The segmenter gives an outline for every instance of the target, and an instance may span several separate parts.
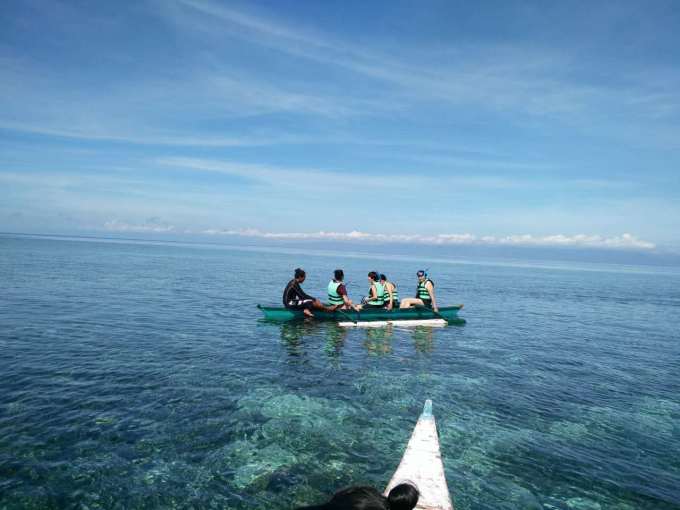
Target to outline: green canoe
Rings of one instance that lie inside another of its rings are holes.
[[[423,307],[390,310],[382,309],[366,309],[359,312],[352,310],[335,311],[330,313],[317,310],[313,310],[315,319],[342,322],[398,321],[444,319],[450,324],[462,324],[466,321],[458,316],[458,312],[464,305],[455,305],[457,306],[440,307],[438,314],[429,308]],[[284,321],[301,320],[306,318],[301,310],[292,310],[281,307],[268,307],[257,305],[264,315],[265,319],[275,321]]]

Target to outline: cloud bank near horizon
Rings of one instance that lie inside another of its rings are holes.
[[[208,229],[197,231],[178,229],[155,218],[151,218],[142,224],[130,224],[116,220],[105,223],[105,230],[116,232],[129,232],[180,233],[197,235],[268,239],[272,240],[331,241],[363,242],[376,244],[389,243],[437,245],[523,246],[530,247],[565,247],[651,251],[657,248],[655,244],[641,239],[629,233],[609,237],[595,234],[582,234],[570,235],[558,234],[539,236],[528,234],[522,234],[502,236],[480,236],[468,233],[456,234],[389,234],[371,233],[354,230],[349,232],[322,231],[314,232],[267,232],[256,229]]]
[[[111,232],[152,233],[170,233],[176,231],[175,226],[166,223],[162,221],[157,217],[153,217],[146,220],[145,222],[137,224],[131,224],[116,219],[108,221],[104,224],[104,229]]]

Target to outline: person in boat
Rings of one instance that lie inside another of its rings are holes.
[[[399,308],[399,297],[397,288],[395,284],[387,279],[386,275],[380,273],[380,284],[383,285],[384,290],[385,306],[387,310],[391,310],[394,308]]]
[[[302,310],[305,315],[309,317],[313,317],[312,309],[321,310],[331,312],[335,310],[336,306],[327,307],[317,299],[309,295],[302,290],[301,285],[306,280],[306,274],[304,270],[300,268],[295,268],[294,277],[287,285],[284,290],[282,299],[284,307],[295,310]]]
[[[342,269],[336,269],[334,272],[334,278],[328,283],[328,302],[330,306],[335,306],[341,309],[352,309],[357,310],[357,307],[353,305],[352,301],[349,299],[344,281],[344,273]]]
[[[424,270],[419,270],[417,273],[418,283],[415,298],[406,298],[401,301],[400,308],[409,308],[415,306],[424,306],[432,309],[436,313],[438,313],[438,308],[436,300],[433,281],[428,276]]]
[[[386,497],[373,487],[365,486],[358,486],[346,488],[336,492],[332,498],[326,503],[319,505],[298,508],[297,510],[412,510],[416,505],[420,495],[418,489],[410,483],[403,483],[394,487]]]
[[[385,294],[383,285],[380,283],[378,273],[374,271],[368,272],[369,290],[368,294],[364,299],[363,308],[384,308],[385,304]]]

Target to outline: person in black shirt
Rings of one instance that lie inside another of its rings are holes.
[[[317,299],[309,295],[303,291],[300,285],[304,282],[306,275],[305,271],[300,268],[295,269],[294,277],[287,285],[284,290],[282,300],[285,307],[289,309],[300,310],[308,317],[313,317],[312,309],[322,310],[328,312],[333,312],[338,306],[327,307]]]

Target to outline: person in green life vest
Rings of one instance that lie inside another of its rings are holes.
[[[383,285],[379,281],[378,272],[372,271],[368,273],[369,289],[368,295],[364,299],[364,303],[363,308],[383,308],[385,305],[385,293]]]
[[[399,296],[397,288],[395,284],[387,280],[387,276],[381,273],[379,281],[381,285],[382,283],[384,289],[385,303],[387,310],[391,310],[394,308],[399,308]]]
[[[358,310],[358,309],[349,298],[343,281],[344,279],[344,273],[342,269],[336,269],[334,272],[334,278],[328,283],[328,302],[330,306],[334,306],[340,309],[351,309]]]
[[[401,301],[400,308],[409,308],[413,306],[425,306],[431,308],[434,312],[438,313],[438,309],[434,289],[434,283],[428,277],[427,273],[423,270],[419,270],[417,273],[418,283],[415,298],[406,298]]]

